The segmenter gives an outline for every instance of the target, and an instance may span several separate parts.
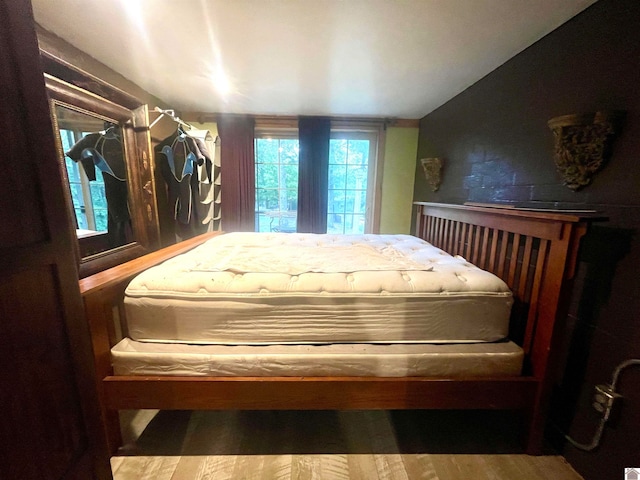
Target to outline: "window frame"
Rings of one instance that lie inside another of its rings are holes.
[[[356,139],[361,139],[365,138],[371,141],[369,154],[367,196],[368,200],[366,209],[364,233],[379,233],[380,225],[382,190],[383,159],[386,125],[386,121],[379,119],[332,119],[330,139],[339,138],[346,136]],[[257,119],[255,128],[254,139],[264,138],[299,139],[297,124],[297,118],[280,118],[270,117],[263,119]]]
[[[364,233],[374,233],[379,231],[380,205],[378,182],[380,176],[379,169],[380,165],[378,151],[379,153],[380,133],[378,128],[372,128],[349,126],[338,126],[334,127],[332,123],[330,139],[349,140],[369,140],[369,152],[367,168],[367,187],[366,192],[367,200],[365,210],[365,220]]]
[[[262,139],[287,140],[295,140],[299,141],[298,129],[289,127],[256,127],[254,134],[254,146],[256,152],[254,160],[256,180],[255,187],[255,206],[254,208],[256,231],[259,231],[259,220],[258,218],[261,211],[258,208],[258,190],[259,190],[257,174],[257,152],[257,140]],[[273,217],[271,221],[270,231],[280,231],[282,220],[282,216]],[[292,222],[288,217],[285,221],[287,224]],[[273,226],[276,219],[278,223],[277,227]],[[278,228],[278,230],[273,230],[273,228]]]

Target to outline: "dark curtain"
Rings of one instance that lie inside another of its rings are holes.
[[[330,119],[325,117],[299,117],[299,170],[297,224],[297,231],[303,233],[326,233],[327,225],[328,179],[329,146],[330,140]]]
[[[219,115],[218,120],[218,131],[221,143],[221,218],[222,230],[227,232],[238,231],[255,231],[255,182],[254,119],[250,117],[234,115]]]

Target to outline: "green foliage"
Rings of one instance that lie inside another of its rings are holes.
[[[273,139],[259,138],[255,140],[256,170],[256,212],[273,211],[288,211],[297,209],[298,162],[299,143],[297,139]]]
[[[328,179],[328,233],[363,233],[367,200],[368,165],[370,144],[368,140],[340,139],[331,139],[329,147],[330,153]],[[291,211],[297,209],[298,163],[299,143],[297,139],[273,139],[259,138],[255,140],[256,170],[256,217],[260,231],[268,225],[260,213],[271,211]]]

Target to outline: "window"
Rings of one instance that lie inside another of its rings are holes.
[[[282,136],[276,137],[271,136],[264,138],[255,138],[256,209],[256,221],[255,230],[259,232],[295,232],[297,221],[298,165],[299,144],[297,138]]]
[[[375,183],[377,162],[378,130],[358,131],[347,128],[332,129],[329,152],[327,233],[344,234],[362,234],[374,231],[373,216],[375,209]],[[296,131],[271,132],[269,133],[257,131],[255,141],[255,170],[256,186],[255,231],[262,232],[295,232],[297,224],[298,162],[299,144]]]
[[[330,142],[327,233],[346,234],[361,234],[372,231],[371,209],[369,206],[373,197],[373,175],[375,164],[371,165],[370,161],[375,158],[376,139],[374,134],[343,132],[333,132]]]
[[[108,214],[105,193],[104,181],[100,170],[96,168],[96,180],[90,182],[80,163],[65,156],[65,163],[68,176],[70,189],[73,201],[75,217],[76,217],[77,229],[103,232],[107,231]],[[72,146],[89,132],[83,132],[64,129],[60,129],[62,147],[64,152],[68,151]]]

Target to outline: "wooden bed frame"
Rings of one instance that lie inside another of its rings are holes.
[[[593,216],[512,209],[416,202],[417,212],[414,234],[454,255],[460,255],[476,265],[501,277],[512,289],[515,299],[509,337],[525,350],[525,365],[521,376],[501,378],[442,378],[420,377],[387,378],[371,377],[199,377],[177,376],[114,376],[111,366],[110,348],[123,336],[123,293],[129,281],[140,272],[200,244],[218,233],[206,234],[147,255],[81,280],[80,286],[91,331],[106,446],[113,455],[121,444],[118,409],[246,410],[439,409],[509,409],[523,411],[525,450],[532,455],[541,453],[544,427],[552,380],[553,348],[558,336],[556,332],[566,315],[567,303],[576,263],[579,242]]]

